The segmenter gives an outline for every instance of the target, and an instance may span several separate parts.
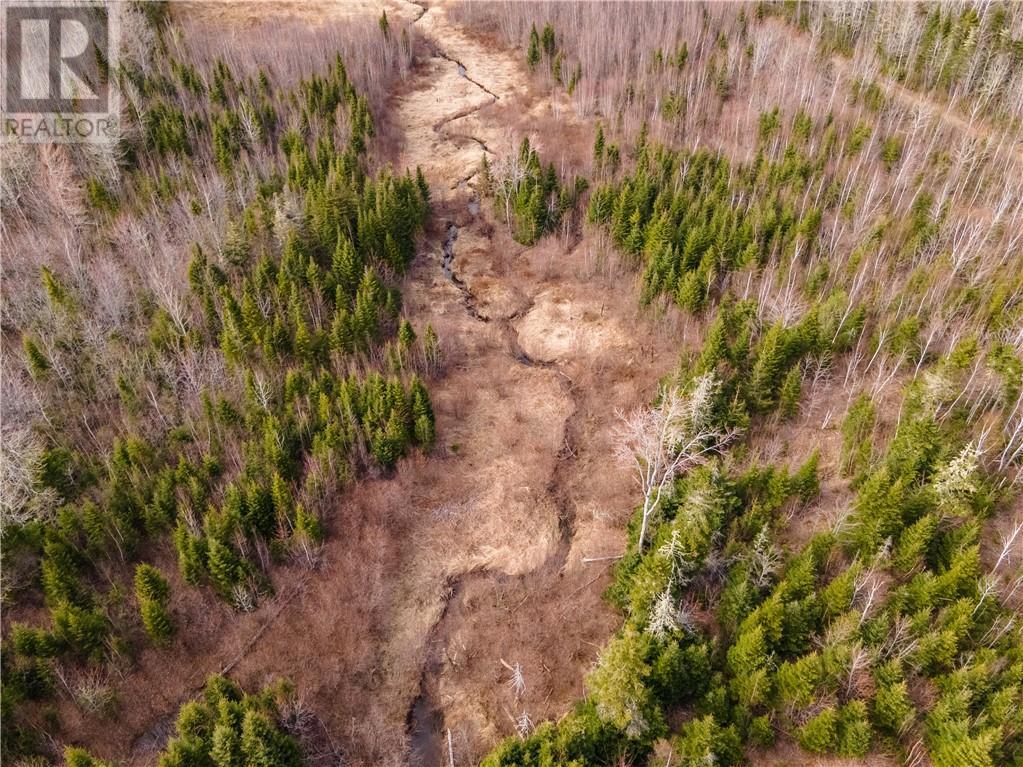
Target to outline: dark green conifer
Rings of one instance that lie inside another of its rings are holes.
[[[209,538],[207,552],[207,567],[212,583],[222,597],[229,600],[232,596],[235,586],[241,583],[244,576],[244,571],[241,559],[231,546],[215,538]]]
[[[544,53],[549,57],[553,57],[556,49],[556,41],[554,27],[548,22],[544,26],[541,37],[541,42]]]
[[[779,393],[779,411],[783,417],[788,418],[795,416],[798,412],[802,386],[802,367],[797,364],[790,368],[783,379]]]
[[[527,53],[526,60],[529,67],[533,69],[540,60],[541,55],[540,48],[540,42],[538,33],[534,24],[531,28]]]
[[[185,580],[192,585],[199,585],[206,571],[206,554],[207,548],[205,539],[200,536],[192,535],[183,520],[178,522],[174,535],[175,546],[178,554],[179,567]]]
[[[35,340],[28,336],[24,336],[23,341],[23,346],[25,353],[29,371],[33,378],[38,381],[44,380],[50,369],[50,363],[45,354],[44,354]]]

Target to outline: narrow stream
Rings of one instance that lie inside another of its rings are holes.
[[[455,274],[453,267],[454,253],[454,245],[459,233],[459,227],[453,223],[448,222],[445,239],[442,245],[442,254],[441,265],[445,276],[461,291],[463,304],[470,316],[474,319],[481,322],[490,322],[489,316],[483,314],[477,309],[476,298],[467,284]]]
[[[442,246],[442,269],[446,277],[453,281],[457,280],[452,269],[452,264],[454,257],[454,243],[458,236],[459,228],[453,223],[448,222],[445,239]]]
[[[452,625],[461,619],[461,598],[464,588],[475,578],[491,578],[495,575],[479,569],[459,575],[449,584],[450,590],[439,618],[431,630],[426,647],[426,655],[421,672],[418,694],[408,711],[406,725],[409,747],[408,764],[412,767],[444,767],[448,764],[444,708],[440,699],[439,680],[448,661],[447,650]],[[492,319],[477,309],[477,300],[468,283],[457,275],[454,262],[456,244],[460,231],[460,225],[449,219],[445,225],[441,249],[441,268],[445,277],[460,291],[463,305],[470,316],[477,321],[488,323]],[[561,487],[560,467],[551,478],[548,490],[557,505],[560,536],[558,547],[547,564],[558,569],[563,566],[570,545],[573,515]],[[509,356],[523,366],[549,368],[562,377],[562,384],[572,396],[573,382],[553,363],[535,360],[520,347],[513,317],[494,317],[504,338]],[[449,134],[443,127],[485,106],[481,106],[450,115],[432,127],[437,134],[448,140],[470,140],[478,144],[485,153],[493,153],[484,141],[473,135]],[[457,73],[489,95],[495,103],[500,97],[471,77],[465,65],[439,48],[436,42],[427,40],[429,55],[453,63],[457,68]],[[566,424],[564,455],[559,455],[559,463],[573,455],[572,448],[576,437],[574,426]],[[481,201],[477,193],[470,188],[467,206],[471,219],[475,219],[481,214]],[[465,189],[474,172],[454,182],[451,189]],[[426,7],[415,21],[419,20],[430,11]]]
[[[438,767],[443,763],[442,734],[444,719],[441,709],[434,701],[434,696],[425,689],[427,684],[426,675],[437,675],[441,670],[439,666],[434,669],[429,662],[424,670],[419,694],[409,712],[407,725],[409,733],[409,745],[411,754],[409,762],[410,767]]]
[[[448,638],[446,617],[462,585],[463,579],[480,573],[466,573],[453,583],[442,613],[430,634],[427,645],[427,656],[421,672],[419,692],[408,712],[406,726],[409,742],[409,767],[441,767],[446,764],[443,709],[439,700],[438,681],[443,669]],[[446,227],[441,249],[441,267],[445,277],[459,289],[466,310],[476,321],[489,322],[489,318],[476,310],[476,300],[467,284],[454,273],[455,243],[459,234],[459,226],[450,220]],[[450,57],[435,45],[428,42],[431,55],[456,64],[458,74],[484,91],[496,101],[500,98],[470,77],[463,63]],[[473,194],[468,204],[469,213],[474,219],[480,212],[479,198]],[[459,113],[432,127],[439,134],[445,123],[466,115]],[[452,189],[465,184],[475,173],[454,184]],[[423,10],[414,21],[418,22],[430,10],[420,5]],[[469,136],[485,150],[489,151],[484,142]]]

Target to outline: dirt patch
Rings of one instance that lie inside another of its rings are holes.
[[[593,293],[575,294],[560,287],[546,290],[537,296],[532,308],[516,325],[520,343],[525,351],[533,358],[547,362],[554,362],[576,356],[585,358],[617,352],[628,346],[628,334],[615,318],[606,315],[605,307]]]

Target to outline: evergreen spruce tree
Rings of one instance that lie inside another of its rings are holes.
[[[790,368],[783,379],[779,393],[779,410],[783,417],[790,418],[795,416],[798,411],[802,385],[802,371],[801,366],[797,364]]]
[[[220,722],[213,728],[210,751],[210,758],[214,767],[246,767],[241,751],[241,737],[238,728],[232,723]]]
[[[421,168],[417,166],[416,173],[416,183],[423,206],[424,213],[429,210],[430,191],[424,175]]]
[[[296,353],[302,361],[309,364],[313,364],[317,361],[318,355],[318,345],[316,339],[303,318],[299,317],[295,327],[294,338],[294,345]]]
[[[526,60],[530,69],[534,69],[536,65],[540,60],[541,55],[540,50],[540,40],[534,23],[531,28],[527,53]]]
[[[605,153],[605,140],[602,123],[598,122],[597,124],[593,150],[593,163],[595,171],[599,171],[603,165]]]
[[[814,717],[805,723],[797,732],[797,738],[801,746],[808,751],[820,754],[834,752],[838,744],[838,715],[834,708],[825,708]]]
[[[608,144],[605,151],[605,167],[613,174],[617,172],[620,164],[620,152],[619,147],[615,144]]]
[[[427,390],[419,378],[414,376],[410,385],[410,396],[412,404],[412,417],[414,421],[414,434],[416,443],[425,451],[429,451],[435,441],[435,424],[434,415]]]
[[[257,695],[245,695],[232,683],[223,677],[213,676],[208,679],[202,696],[180,707],[176,724],[176,733],[158,759],[160,767],[191,767],[196,764],[217,767],[297,767],[301,764],[301,751],[296,740],[287,733],[277,721],[282,717],[275,699],[285,689],[283,685],[266,689]]]
[[[815,449],[807,460],[791,478],[788,482],[792,492],[796,493],[802,502],[808,503],[819,495],[820,489],[818,474],[819,456],[819,450]]]
[[[727,653],[727,666],[733,675],[732,688],[742,706],[749,708],[757,705],[765,699],[770,690],[766,665],[769,661],[764,629],[757,624],[748,627],[744,627]]]
[[[272,477],[270,493],[278,527],[282,530],[287,530],[291,527],[294,514],[294,500],[290,489],[288,485],[279,473],[275,472]]]
[[[765,411],[773,406],[780,377],[787,357],[785,328],[778,322],[771,326],[764,335],[757,346],[756,357],[750,373],[748,385],[749,399],[754,408]]]
[[[352,354],[357,346],[352,316],[348,310],[342,307],[336,311],[331,327],[330,340],[331,348],[344,355]]]
[[[207,550],[205,538],[193,535],[189,530],[182,519],[175,528],[174,540],[178,555],[179,566],[185,580],[192,585],[199,585],[206,571],[206,556]]]
[[[541,42],[544,53],[549,58],[554,56],[556,48],[556,41],[554,27],[548,22],[544,26],[541,37]]]
[[[77,568],[73,569],[50,557],[46,557],[41,564],[41,578],[44,597],[46,604],[52,607],[65,603],[74,603],[80,601],[82,592],[77,576]]]
[[[416,335],[412,326],[407,319],[402,319],[397,336],[399,350],[403,363],[409,362],[409,356],[416,340]]]
[[[939,525],[939,517],[934,513],[928,513],[906,528],[899,537],[898,542],[892,555],[892,565],[905,574],[913,573],[922,568],[926,563],[926,559],[938,531]]]
[[[271,495],[264,486],[261,479],[254,479],[247,482],[243,494],[245,499],[242,509],[242,524],[248,535],[258,535],[268,540],[275,531],[277,526],[273,502]]]
[[[705,288],[698,272],[691,271],[684,274],[679,282],[676,297],[676,302],[682,309],[695,314],[702,310],[705,300]]]
[[[630,631],[610,641],[604,650],[596,667],[586,681],[601,720],[623,731],[630,737],[638,739],[650,736],[651,732],[658,733],[663,725],[661,713],[647,680],[651,669],[646,659],[651,639],[648,635]]]
[[[837,726],[837,737],[836,750],[838,754],[845,757],[862,759],[869,752],[872,738],[872,731],[867,716],[867,706],[862,700],[852,700],[840,709]]]
[[[307,511],[302,504],[297,504],[295,510],[294,537],[301,542],[311,545],[317,545],[322,542],[324,535],[322,524],[318,518],[313,514]]]
[[[137,599],[141,602],[146,601],[153,601],[164,605],[169,598],[169,583],[155,567],[141,562],[136,567],[134,579]]]
[[[66,311],[70,311],[74,308],[67,290],[63,284],[49,268],[45,265],[40,268],[42,282],[50,304],[54,310],[62,309]]]
[[[225,599],[231,599],[235,586],[242,581],[244,574],[241,559],[231,546],[215,538],[209,538],[207,552],[207,567],[212,583],[220,595]]]
[[[840,462],[841,471],[844,476],[852,476],[864,471],[869,467],[872,454],[872,435],[875,419],[875,409],[868,395],[863,393],[852,404],[842,424],[842,456]]]
[[[245,715],[242,726],[241,747],[246,767],[276,767],[279,763],[276,759],[275,746],[275,733],[271,724],[261,712],[250,710]]]
[[[140,601],[140,613],[144,629],[152,641],[159,646],[166,646],[174,632],[174,625],[164,604],[154,601]]]
[[[481,196],[485,197],[489,197],[493,194],[494,188],[494,181],[490,164],[485,152],[481,159],[478,189]]]
[[[909,695],[906,683],[899,675],[890,675],[885,679],[879,680],[879,686],[872,702],[872,718],[879,728],[892,735],[898,736],[908,728],[915,714],[915,708]]]
[[[742,745],[734,724],[724,728],[716,721],[713,715],[708,715],[688,721],[682,728],[680,735],[674,742],[676,746],[681,765],[695,767],[705,765],[719,765],[723,767],[741,763],[742,755]]]
[[[728,361],[728,322],[730,315],[730,308],[726,301],[721,303],[708,330],[700,355],[697,360],[694,373],[699,374],[714,371],[720,363]]]
[[[36,341],[28,336],[23,337],[23,346],[30,374],[35,380],[40,381],[46,377],[50,368],[50,363],[46,356],[42,351]]]
[[[569,80],[567,88],[567,92],[570,97],[573,95],[582,75],[581,65],[578,62]]]
[[[63,603],[52,610],[54,632],[57,638],[82,656],[92,661],[100,660],[105,650],[105,643],[109,633],[109,620],[98,610]]]

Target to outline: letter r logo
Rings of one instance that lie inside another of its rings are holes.
[[[109,16],[105,4],[25,4],[5,3],[3,17],[4,64],[5,68],[4,111],[8,113],[63,113],[94,114],[107,112],[109,99],[106,65],[110,58]]]

